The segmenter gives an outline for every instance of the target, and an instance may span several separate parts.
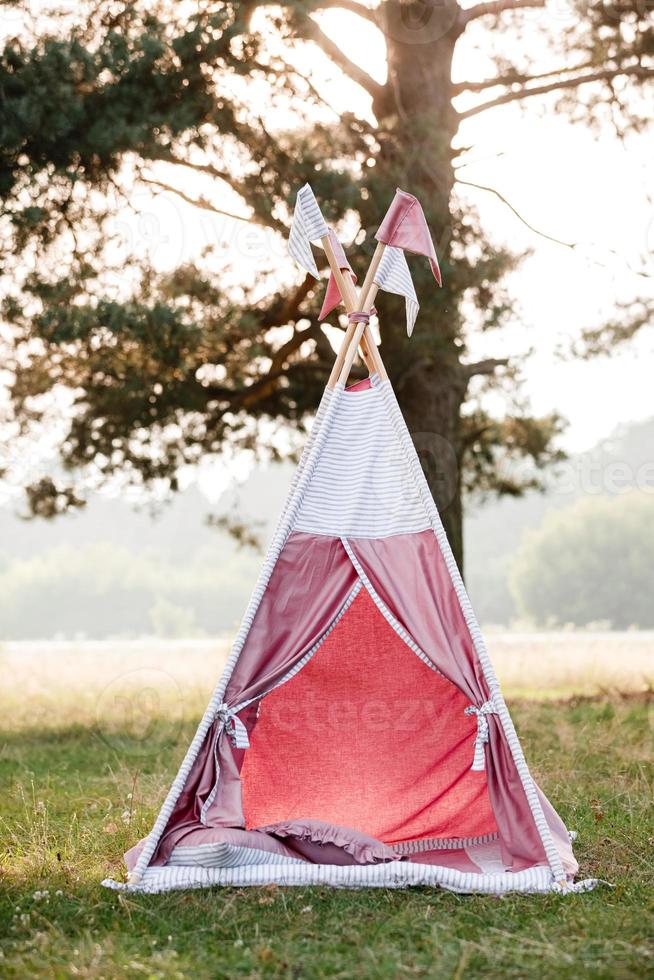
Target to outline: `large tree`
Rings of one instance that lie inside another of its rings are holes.
[[[49,475],[26,483],[32,512],[47,515],[82,501],[87,486],[97,486],[121,473],[138,482],[168,481],[174,489],[178,468],[229,445],[278,447],[271,423],[298,425],[315,409],[334,354],[316,315],[320,302],[312,279],[279,290],[267,275],[275,262],[263,263],[257,280],[241,290],[231,289],[216,256],[157,275],[144,260],[126,268],[111,239],[111,220],[141,182],[213,213],[238,210],[238,216],[285,236],[296,188],[309,179],[329,221],[346,217],[357,230],[353,256],[360,274],[372,250],[374,232],[397,185],[419,196],[435,234],[445,286],[436,291],[425,263],[412,263],[422,308],[420,324],[410,343],[403,333],[400,304],[389,296],[380,299],[382,354],[413,432],[457,558],[462,560],[461,495],[470,486],[501,493],[519,493],[553,455],[558,418],[534,418],[517,393],[515,371],[498,338],[498,357],[472,363],[466,349],[467,329],[500,330],[513,313],[502,279],[519,258],[488,241],[475,214],[456,197],[456,136],[463,119],[513,101],[557,97],[574,116],[601,119],[603,109],[620,128],[641,126],[639,89],[654,79],[653,15],[636,0],[613,6],[598,1],[579,3],[564,31],[549,17],[543,0],[489,0],[463,10],[454,0],[383,0],[374,9],[356,0],[318,0],[174,3],[98,1],[41,21],[28,19],[24,4],[2,4],[17,26],[0,55],[0,178],[6,359],[12,423],[25,434],[56,418],[58,459]],[[385,42],[389,76],[382,85],[346,54],[319,24],[326,8],[340,8],[380,30]],[[370,113],[335,115],[329,111],[329,92],[317,89],[311,74],[299,69],[301,49],[320,50],[370,98]],[[453,83],[451,62],[465,33],[482,29],[498,39],[493,77]],[[479,395],[492,385],[504,386],[510,406],[501,418],[490,417]],[[507,459],[526,458],[535,466],[506,467]],[[525,43],[521,32],[527,16],[531,32]]]

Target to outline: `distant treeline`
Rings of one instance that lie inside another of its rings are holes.
[[[235,629],[255,582],[261,556],[250,551],[239,551],[226,539],[205,531],[206,545],[192,548],[190,533],[188,554],[175,556],[155,549],[130,550],[125,543],[97,542],[86,545],[50,545],[39,554],[19,558],[0,555],[0,639],[101,638],[146,636],[185,637],[215,634]],[[520,618],[541,627],[599,624],[606,628],[654,628],[654,495],[643,491],[612,497],[587,497],[545,514],[538,529],[525,531],[518,550],[509,556],[507,567],[513,599]]]
[[[527,531],[510,569],[510,585],[520,613],[539,626],[560,626],[568,623],[580,626],[598,622],[615,629],[654,628],[654,493],[642,491],[633,491],[616,497],[587,497],[570,506],[546,514],[539,530]]]
[[[103,638],[150,635],[170,637],[215,634],[232,629],[242,616],[244,604],[252,588],[260,558],[250,554],[230,552],[226,563],[221,562],[217,549],[209,547],[196,553],[187,561],[177,563],[154,554],[137,556],[125,547],[106,542],[75,549],[68,546],[53,547],[38,557],[10,560],[0,554],[0,639],[79,638]]]

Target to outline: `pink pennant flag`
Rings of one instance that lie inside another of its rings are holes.
[[[433,274],[439,286],[442,286],[442,279],[435,250],[422,208],[416,197],[397,188],[394,199],[375,236],[378,241],[390,246],[425,256],[429,259]]]
[[[342,297],[337,283],[333,273],[330,273],[328,284],[321,310],[319,316],[319,321],[324,320],[342,301]],[[330,228],[328,233],[331,244],[340,269],[346,274],[350,275],[355,284],[357,279],[346,256],[343,248],[334,231]]]

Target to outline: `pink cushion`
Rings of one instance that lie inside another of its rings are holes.
[[[408,856],[408,860],[412,863],[421,864],[426,864],[452,868],[462,872],[474,872],[479,873],[481,868],[470,859],[462,847],[461,849],[437,849],[414,853]]]
[[[248,831],[239,829],[215,827],[201,827],[196,829],[192,829],[177,842],[176,847],[181,848],[215,844],[225,844],[230,845],[234,848],[250,848],[285,857],[297,859],[298,855],[284,845],[281,841],[262,832],[257,830]],[[127,852],[124,856],[128,870],[132,871],[144,844],[145,838]]]
[[[312,863],[347,864],[373,864],[398,860],[398,857],[392,849],[377,839],[353,829],[308,818],[303,818],[269,825],[259,829],[264,833],[288,839],[288,845]]]
[[[212,827],[203,827],[191,831],[177,842],[177,846],[195,846],[212,843],[226,843],[241,847],[251,847],[277,854],[288,855],[288,849],[280,841],[260,830],[248,830],[232,828]]]

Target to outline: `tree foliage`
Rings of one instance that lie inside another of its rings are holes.
[[[539,625],[561,625],[570,623],[579,626],[601,622],[618,629],[654,627],[654,610],[650,599],[654,585],[654,496],[633,492],[616,497],[585,498],[562,510],[548,514],[539,530],[527,532],[520,550],[512,566],[511,588],[521,613]]]
[[[644,126],[647,114],[638,93],[654,76],[652,14],[639,4],[579,3],[574,27],[558,32],[543,14],[537,49],[545,54],[546,69],[527,45],[516,44],[527,9],[544,7],[543,0],[492,0],[463,10],[454,2],[383,0],[374,10],[354,0],[293,0],[287,3],[203,1],[187,5],[129,0],[96,0],[32,26],[19,13],[30,5],[4,4],[16,17],[17,30],[0,51],[0,184],[5,337],[13,424],[24,437],[44,426],[65,394],[69,420],[58,441],[59,461],[29,492],[35,513],[49,514],[84,500],[84,487],[100,485],[118,475],[140,484],[165,483],[175,489],[179,467],[231,445],[279,453],[274,426],[301,425],[314,410],[333,360],[332,347],[315,317],[319,304],[313,281],[272,287],[270,274],[280,266],[271,252],[256,282],[232,289],[211,255],[162,275],[135,255],[128,271],[115,239],[114,215],[132,204],[137,187],[168,193],[208,213],[237,215],[284,237],[297,187],[309,178],[328,219],[355,231],[357,272],[363,271],[381,215],[399,184],[419,195],[436,236],[446,288],[436,292],[421,264],[413,270],[423,309],[422,327],[409,345],[398,329],[399,304],[389,296],[380,301],[382,350],[411,430],[436,434],[451,446],[445,481],[428,472],[433,489],[448,488],[441,504],[455,552],[461,558],[461,487],[480,487],[487,492],[520,493],[554,454],[560,419],[536,419],[517,394],[518,373],[504,355],[471,364],[466,345],[470,330],[497,331],[515,315],[502,280],[520,258],[493,243],[456,195],[456,135],[463,119],[513,101],[557,94],[574,117],[613,122],[620,131]],[[382,30],[387,47],[388,81],[376,82],[323,31],[320,15],[328,8],[342,8]],[[335,116],[293,55],[301,48],[321,52],[370,96],[371,114]],[[514,38],[507,55],[498,52],[496,76],[454,84],[450,65],[462,36],[482,28]],[[493,418],[480,395],[498,384],[509,394],[505,417]],[[269,124],[270,111],[287,112],[289,125]]]

